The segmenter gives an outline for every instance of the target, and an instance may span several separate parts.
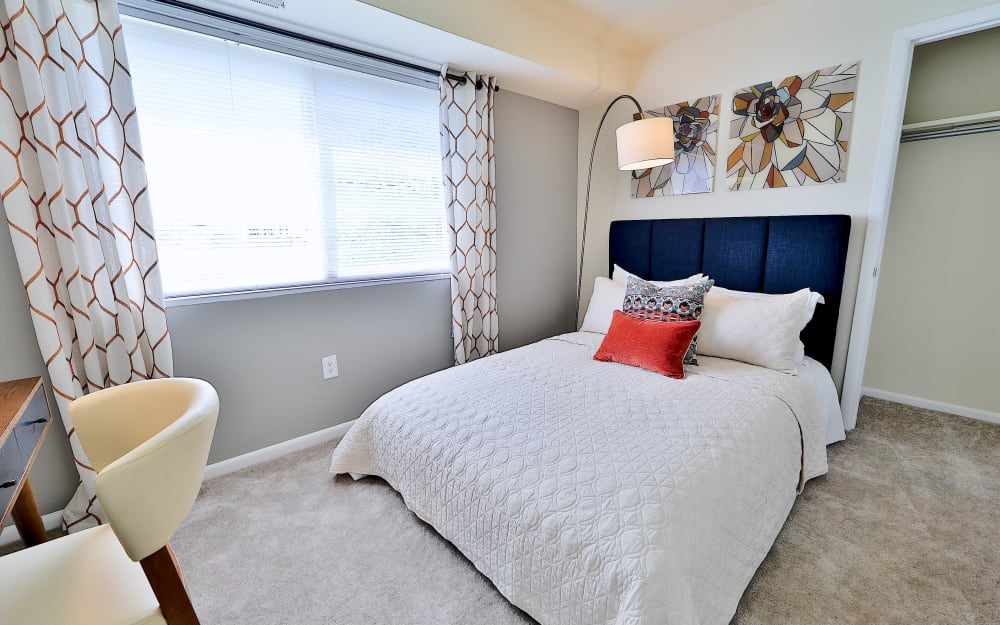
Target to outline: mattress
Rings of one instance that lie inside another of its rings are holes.
[[[805,481],[826,472],[825,425],[817,394],[805,379],[727,360],[705,357],[680,381],[616,363],[597,362],[591,359],[603,336],[573,332],[443,371],[401,386],[378,399],[363,414],[334,452],[330,472],[380,476],[401,494],[407,506],[454,545],[515,605],[544,625],[726,625],[733,614],[744,589],[771,546]]]

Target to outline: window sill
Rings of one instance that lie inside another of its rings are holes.
[[[450,280],[450,274],[446,273],[406,276],[398,276],[379,278],[370,278],[350,279],[338,282],[277,287],[220,293],[214,293],[174,296],[166,296],[165,307],[173,307],[232,301],[247,300],[342,289],[415,282],[446,280]]]

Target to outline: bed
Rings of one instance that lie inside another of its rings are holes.
[[[433,374],[401,386],[373,403],[334,451],[331,473],[381,477],[400,493],[409,509],[453,543],[510,601],[542,624],[721,625],[728,623],[747,584],[769,550],[805,481],[826,472],[827,417],[816,384],[806,375],[792,375],[721,358],[699,357],[699,366],[685,368],[685,380],[671,379],[642,369],[592,360],[603,336],[576,331]],[[779,294],[806,287],[822,292],[827,304],[818,308],[802,338],[815,366],[830,366],[851,220],[844,216],[777,217],[628,221],[611,223],[610,262],[656,281],[704,272],[727,288]]]

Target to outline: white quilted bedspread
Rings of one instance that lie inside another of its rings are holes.
[[[436,373],[403,385],[373,402],[333,453],[331,472],[380,476],[401,493],[408,507],[460,550],[513,603],[544,625],[725,625],[733,615],[743,591],[775,539],[804,480],[827,472],[824,426],[818,402],[805,382],[794,376],[736,362],[705,357],[679,381],[628,366],[591,360],[603,335],[572,333]]]

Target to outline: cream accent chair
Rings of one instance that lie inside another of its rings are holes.
[[[97,474],[94,489],[110,523],[65,536],[0,558],[0,623],[14,625],[195,625],[199,624],[168,541],[190,511],[201,485],[218,414],[218,397],[211,385],[201,380],[175,378],[136,382],[96,392],[71,402],[69,414],[80,441]]]

